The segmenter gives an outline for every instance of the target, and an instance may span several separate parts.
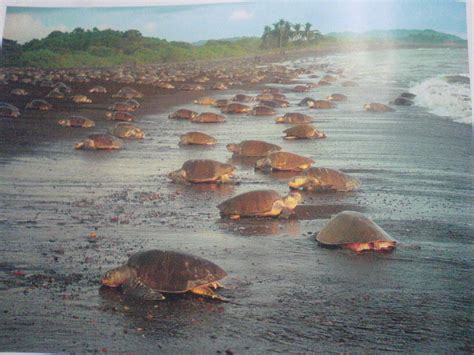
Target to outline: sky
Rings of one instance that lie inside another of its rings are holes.
[[[70,31],[77,27],[121,30],[138,29],[143,35],[173,40],[192,42],[203,40],[245,36],[261,36],[264,26],[275,22],[282,18],[293,23],[304,23],[309,22],[322,33],[350,31],[355,32],[363,32],[371,30],[404,29],[431,29],[457,35],[463,38],[467,38],[466,9],[466,2],[454,0],[429,0],[355,1],[351,0],[289,1],[262,0],[254,2],[240,2],[225,4],[138,7],[96,8],[52,8],[8,7],[5,20],[4,37],[23,43],[32,39],[45,37],[54,30]]]

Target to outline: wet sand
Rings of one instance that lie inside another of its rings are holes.
[[[402,351],[473,351],[472,204],[474,195],[472,169],[472,133],[459,123],[433,119],[416,107],[400,107],[395,113],[367,114],[360,111],[365,99],[362,88],[317,88],[304,95],[323,99],[328,90],[347,94],[351,99],[334,110],[308,112],[316,117],[315,125],[328,135],[327,140],[285,141],[281,137],[286,125],[275,124],[272,117],[228,115],[226,124],[202,125],[167,119],[169,113],[184,106],[201,112],[209,109],[190,103],[199,96],[230,97],[236,93],[258,94],[261,85],[232,88],[223,92],[166,92],[144,86],[104,83],[71,85],[76,94],[97,84],[103,84],[112,94],[124,86],[132,86],[145,93],[136,123],[146,131],[144,141],[126,143],[124,150],[115,152],[75,151],[73,145],[93,130],[62,128],[55,123],[63,114],[76,113],[98,119],[95,131],[102,131],[115,125],[103,119],[104,108],[115,99],[108,99],[90,104],[66,105],[51,101],[58,108],[48,113],[22,111],[21,119],[0,120],[0,221],[2,261],[0,265],[1,349],[7,351],[215,352]],[[304,194],[305,200],[293,219],[222,221],[215,206],[235,194],[259,188],[272,188],[283,194],[288,191],[286,183],[291,174],[265,174],[254,171],[251,164],[233,159],[224,145],[245,139],[262,139],[280,145],[286,150],[314,158],[317,165],[341,169],[363,181],[361,191],[349,193]],[[98,288],[101,273],[126,261],[129,254],[151,248],[180,250],[208,258],[228,272],[221,294],[233,302],[219,303],[188,295],[172,297],[163,302],[139,304],[125,299],[113,290]],[[402,244],[393,254],[355,254],[348,251],[319,248],[312,237],[334,213],[347,209],[365,212]],[[185,160],[205,157],[235,163],[241,183],[236,186],[183,186],[170,183],[165,174],[180,167]],[[179,134],[199,129],[216,137],[220,143],[213,147],[178,147]],[[278,112],[308,111],[296,105],[302,94],[287,93],[291,106]],[[12,101],[8,88],[1,87],[1,98],[22,108],[24,102]],[[416,121],[406,113],[418,112]],[[89,238],[91,232],[97,233],[97,238]]]

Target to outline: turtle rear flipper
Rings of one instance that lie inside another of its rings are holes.
[[[138,281],[133,282],[125,284],[122,286],[124,294],[127,297],[149,301],[160,301],[166,299],[160,292],[149,287]]]
[[[205,296],[214,299],[216,299],[223,302],[228,302],[230,301],[221,296],[211,289],[211,287],[207,286],[200,286],[202,287],[197,287],[190,290],[193,294]]]

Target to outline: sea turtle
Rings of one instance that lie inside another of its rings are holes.
[[[310,89],[310,87],[306,85],[298,85],[294,87],[293,86],[292,91],[295,92],[299,93],[308,92]]]
[[[314,162],[314,160],[292,153],[279,151],[270,153],[264,158],[257,161],[255,165],[255,169],[267,170],[268,169],[272,170],[291,171],[302,171],[310,167]]]
[[[108,107],[108,110],[114,111],[131,112],[135,111],[136,110],[135,105],[125,102],[117,102],[112,105]]]
[[[187,119],[189,120],[199,115],[198,114],[198,113],[194,111],[187,109],[180,109],[175,112],[169,115],[168,118],[171,119]]]
[[[302,125],[298,125],[287,129],[283,131],[286,135],[284,138],[289,140],[294,139],[307,139],[326,138],[325,134],[317,130],[314,126],[308,124],[304,124]]]
[[[64,127],[71,127],[86,128],[90,128],[95,126],[95,122],[93,120],[80,116],[72,116],[67,119],[63,119],[58,121],[58,124]]]
[[[384,104],[378,103],[370,103],[368,104],[364,104],[363,109],[370,112],[391,112],[395,111],[394,109]]]
[[[180,136],[180,140],[179,144],[182,145],[213,145],[217,143],[217,139],[211,136],[201,132],[188,132]]]
[[[371,220],[361,213],[353,211],[343,211],[332,218],[317,234],[315,238],[320,245],[328,247],[340,247],[349,249],[353,251],[358,252],[373,250],[374,251],[385,252],[393,250],[396,246],[396,241],[381,228]]]
[[[140,107],[140,103],[134,99],[128,99],[123,103],[125,103],[132,106],[135,110],[139,109]]]
[[[144,134],[143,130],[136,126],[132,124],[128,123],[118,123],[115,127],[113,131],[113,135],[120,138],[133,139],[142,139],[144,138]]]
[[[251,102],[255,100],[254,97],[248,95],[242,94],[236,94],[231,100],[231,101],[240,102]]]
[[[407,98],[400,96],[399,96],[389,103],[390,105],[405,106],[409,106],[413,105],[413,101]]]
[[[144,95],[135,89],[129,87],[125,87],[121,89],[117,92],[117,93],[112,96],[114,97],[126,99],[141,98],[144,97],[142,96]]]
[[[348,96],[341,94],[336,93],[334,94],[329,95],[326,99],[330,101],[346,101]]]
[[[84,95],[75,95],[71,97],[71,100],[76,103],[92,103],[92,100],[86,96]]]
[[[40,110],[44,111],[49,110],[52,108],[52,105],[46,101],[41,99],[35,99],[28,103],[25,107],[27,109]]]
[[[46,96],[48,98],[60,99],[64,99],[66,97],[64,93],[59,90],[55,89],[51,90]]]
[[[305,124],[309,123],[313,121],[313,117],[310,116],[305,114],[294,112],[290,112],[292,113],[287,113],[283,116],[281,117],[277,117],[275,120],[276,123],[280,123],[299,124]]]
[[[216,84],[212,85],[211,90],[227,90],[228,88],[228,86],[221,82],[219,83],[214,83]]]
[[[188,83],[184,83],[186,84],[181,85],[180,90],[185,91],[201,91],[206,89],[202,86],[203,85]]]
[[[355,190],[360,187],[360,181],[353,177],[338,170],[321,167],[317,168],[313,167],[305,170],[301,176],[297,176],[291,179],[288,184],[291,189],[300,189],[310,191],[335,191],[346,192]]]
[[[119,121],[123,121],[127,122],[135,120],[135,116],[134,116],[127,112],[121,111],[109,111],[105,113],[106,119],[110,120]]]
[[[206,159],[198,159],[196,160],[189,160],[184,163],[181,168],[168,174],[168,177],[175,182],[187,184],[188,183],[234,183],[230,176],[233,176],[236,169],[233,165],[222,163],[214,160]]]
[[[107,93],[107,91],[105,87],[101,86],[96,86],[92,88],[89,91],[89,93]]]
[[[335,103],[331,101],[325,100],[314,100],[311,105],[309,105],[310,108],[319,109],[331,109],[336,107]]]
[[[226,216],[232,219],[238,219],[242,217],[275,217],[281,215],[286,216],[292,213],[295,208],[302,199],[301,194],[293,192],[288,195],[283,197],[274,190],[255,190],[237,195],[219,204],[217,207],[220,211],[222,217]]]
[[[215,105],[215,99],[208,97],[202,97],[193,101],[193,103],[201,105],[206,105],[211,106]]]
[[[234,153],[235,156],[250,157],[256,157],[265,156],[269,153],[278,151],[282,150],[280,146],[269,143],[263,141],[255,140],[245,140],[238,144],[232,143],[226,145],[227,150]]]
[[[215,264],[203,258],[180,252],[156,250],[140,251],[131,255],[126,264],[120,267],[115,268],[105,273],[101,280],[102,285],[114,288],[121,286],[125,295],[134,298],[151,301],[163,300],[166,293],[182,293],[189,292],[223,301],[227,301],[213,290],[223,286],[218,282],[228,274]]]
[[[250,114],[256,116],[271,116],[276,115],[276,111],[272,108],[267,106],[259,105],[254,107],[253,107],[249,113]]]
[[[30,94],[24,89],[22,88],[17,88],[13,89],[10,93],[10,94],[18,96],[26,96]]]
[[[175,86],[168,82],[158,82],[153,85],[159,88],[162,89],[170,90],[175,89]]]
[[[289,106],[289,102],[285,100],[281,100],[276,99],[272,100],[259,100],[260,104],[266,106],[274,108],[284,108]]]
[[[399,97],[403,97],[411,100],[415,98],[416,96],[417,95],[407,92],[403,92],[405,93],[400,94]]]
[[[20,112],[18,108],[15,106],[7,103],[1,102],[0,103],[0,117],[9,117],[16,118],[20,116]]]
[[[225,122],[225,117],[222,115],[210,112],[205,112],[191,118],[190,121],[196,123],[216,123]]]
[[[302,106],[313,107],[316,100],[309,97],[304,97],[298,104],[298,106]]]
[[[234,102],[221,109],[222,114],[223,113],[232,114],[242,114],[250,112],[252,108],[251,107],[240,103]]]
[[[219,100],[215,100],[215,104],[213,106],[218,108],[221,109],[225,107],[231,103],[230,100],[226,99],[217,99]]]
[[[108,134],[91,134],[88,138],[81,142],[75,145],[75,149],[99,150],[108,150],[121,149],[123,144],[123,143],[120,139]]]

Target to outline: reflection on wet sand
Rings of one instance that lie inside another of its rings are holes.
[[[226,197],[231,196],[234,192],[235,186],[231,184],[204,183],[200,184],[175,184],[177,193],[180,194],[196,193],[211,192],[220,197]],[[200,196],[196,195],[196,198]]]
[[[346,210],[357,211],[359,212],[364,211],[364,208],[358,205],[352,204],[334,204],[330,205],[298,205],[295,209],[296,218],[300,220],[304,220],[325,219],[329,218],[333,215]]]
[[[275,236],[284,234],[293,237],[297,237],[301,235],[300,225],[297,220],[293,219],[254,218],[244,218],[239,220],[221,220],[217,223],[220,229],[226,232],[243,236]]]

